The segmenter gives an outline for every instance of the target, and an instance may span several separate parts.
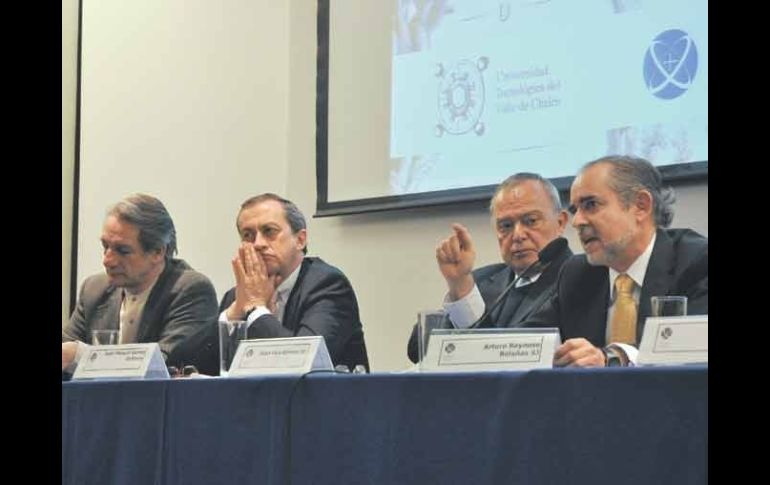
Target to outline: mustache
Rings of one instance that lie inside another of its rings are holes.
[[[578,234],[581,240],[584,240],[594,238],[598,238],[598,234],[592,227],[588,226],[583,226],[578,229]]]

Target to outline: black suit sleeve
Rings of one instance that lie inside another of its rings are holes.
[[[356,326],[358,317],[358,307],[354,291],[348,280],[340,272],[327,272],[311,284],[303,284],[297,290],[301,293],[296,300],[301,307],[297,313],[300,317],[298,322],[288,322],[286,327],[272,314],[261,315],[249,327],[248,334],[249,338],[269,338],[319,335],[324,337],[332,360],[336,362],[342,353]],[[288,306],[284,314],[285,318],[289,311]],[[288,304],[292,304],[292,297]]]
[[[522,323],[522,327],[537,328],[560,327],[559,308],[560,302],[558,292],[555,292],[534,312]]]
[[[210,281],[202,275],[196,273],[188,272],[183,278],[184,283],[179,285],[181,291],[175,292],[163,318],[164,324],[157,341],[169,365],[194,363],[201,348],[205,345],[203,341],[207,332],[216,329],[217,313],[216,291]]]
[[[708,314],[708,252],[706,248],[706,251],[702,252],[695,261],[680,277],[675,294],[685,295],[688,297],[687,312],[690,315],[704,315]]]

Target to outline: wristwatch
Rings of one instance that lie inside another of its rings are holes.
[[[605,358],[605,367],[621,367],[626,365],[626,360],[619,350],[611,346],[609,346],[602,348]]]
[[[243,320],[248,320],[248,316],[255,310],[257,309],[258,305],[252,305],[245,307],[243,310]]]

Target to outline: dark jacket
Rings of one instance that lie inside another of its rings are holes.
[[[217,313],[216,294],[214,287],[207,277],[195,271],[182,259],[167,260],[166,266],[158,278],[147,299],[136,334],[136,342],[141,343],[157,342],[168,365],[197,365],[193,358],[202,350],[204,337],[211,328],[216,328]],[[69,323],[62,331],[62,342],[74,340],[91,343],[91,331],[97,329],[118,329],[120,308],[122,300],[122,289],[111,285],[106,274],[89,276],[81,286],[78,302]]]
[[[340,270],[316,257],[304,257],[299,274],[286,303],[282,323],[272,314],[262,315],[249,326],[248,338],[269,338],[320,335],[324,337],[331,359],[335,365],[343,364],[351,367],[360,364],[369,369],[369,365],[357,300],[350,282]],[[220,313],[229,307],[235,298],[235,288],[231,288],[224,296],[219,307]]]
[[[645,320],[651,313],[650,296],[679,295],[688,296],[688,314],[708,314],[708,239],[688,229],[659,229],[642,286],[638,312],[636,344],[640,342]],[[524,322],[526,326],[559,327],[563,340],[579,337],[585,338],[598,348],[606,345],[606,330],[607,314],[610,301],[609,269],[605,266],[591,266],[584,255],[576,255],[565,262],[557,282],[557,292],[546,305]]]
[[[566,245],[561,252],[543,272],[535,282],[520,289],[513,289],[494,311],[475,327],[477,328],[504,327],[520,327],[523,321],[547,302],[555,291],[555,284],[561,267],[573,253]],[[499,263],[482,267],[473,271],[474,280],[478,288],[487,309],[494,302],[514,277],[514,272],[507,264]],[[407,353],[410,360],[416,364],[418,358],[417,339],[417,326],[414,325],[407,347]],[[439,328],[454,328],[447,315],[444,319]]]

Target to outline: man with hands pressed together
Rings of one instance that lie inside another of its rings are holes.
[[[315,257],[307,257],[307,231],[304,216],[293,203],[274,194],[268,193],[247,199],[241,206],[236,223],[241,240],[237,253],[231,262],[236,285],[222,297],[219,321],[244,320],[248,322],[247,338],[268,338],[323,335],[334,365],[343,364],[348,366],[363,365],[368,369],[368,360],[356,297],[350,282],[340,270]]]

